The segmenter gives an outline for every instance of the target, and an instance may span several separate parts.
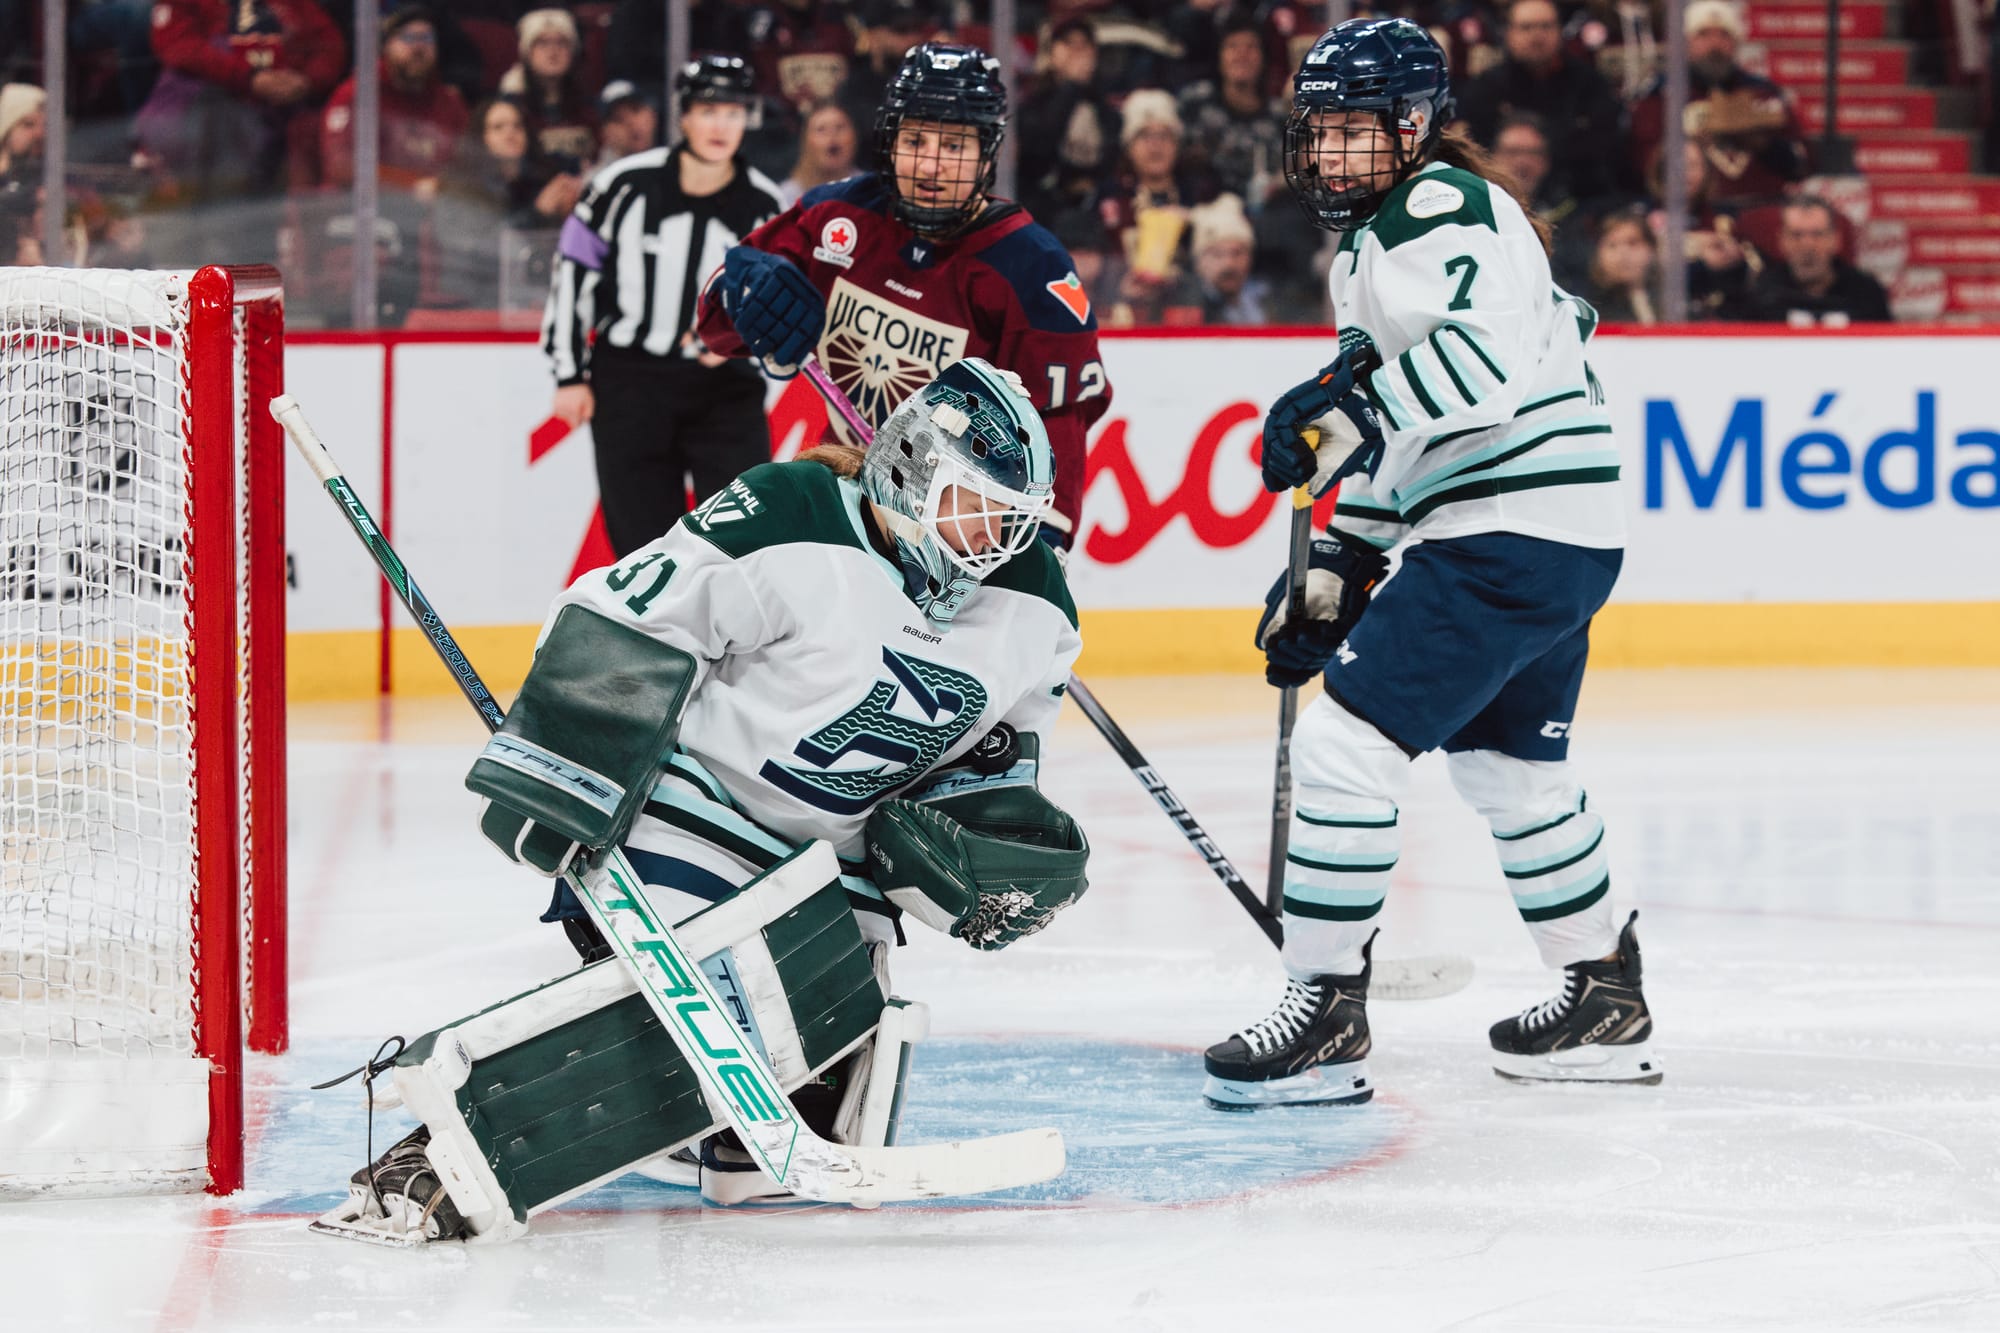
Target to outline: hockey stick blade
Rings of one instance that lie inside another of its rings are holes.
[[[1382,961],[1374,964],[1367,998],[1389,1000],[1424,1000],[1444,997],[1465,989],[1473,979],[1475,968],[1470,957],[1449,954],[1420,956]]]
[[[699,964],[689,958],[618,846],[605,849],[584,873],[565,876],[583,907],[632,971],[644,998],[701,1082],[710,1105],[726,1116],[762,1169],[787,1190],[804,1198],[869,1207],[885,1202],[1005,1189],[1050,1178],[1065,1167],[1061,1137],[1054,1128],[922,1146],[862,1149],[828,1142],[804,1124],[756,1045],[741,1038]],[[315,472],[484,720],[490,732],[499,729],[505,715],[432,608],[289,394],[272,400],[269,409]]]

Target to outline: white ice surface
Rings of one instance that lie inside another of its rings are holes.
[[[545,889],[483,849],[460,780],[480,730],[456,700],[293,712],[294,1053],[253,1062],[251,1187],[239,1197],[0,1204],[0,1329],[311,1329],[1390,1329],[2000,1329],[2000,675],[1988,672],[1601,673],[1589,685],[1574,755],[1606,820],[1616,893],[1637,908],[1666,1081],[1659,1088],[1542,1088],[1499,1081],[1483,1059],[1485,1027],[1553,989],[1509,905],[1481,824],[1458,804],[1436,759],[1421,763],[1380,954],[1470,953],[1480,970],[1470,990],[1441,1001],[1372,1006],[1379,1099],[1369,1107],[1224,1116],[1199,1109],[1197,1048],[1267,1010],[1280,984],[1272,950],[1078,715],[1064,718],[1045,785],[1086,823],[1096,849],[1092,893],[1046,934],[992,957],[928,935],[898,953],[896,990],[931,1003],[938,1036],[919,1052],[907,1126],[913,1139],[1058,1122],[1071,1142],[1072,1176],[1030,1197],[934,1207],[721,1214],[661,1186],[615,1186],[540,1219],[523,1242],[392,1252],[307,1235],[302,1226],[363,1159],[353,1086],[312,1094],[304,1086],[358,1063],[386,1033],[417,1034],[553,972],[570,956],[558,932],[533,922]],[[1262,882],[1274,696],[1246,680],[1097,681],[1106,703],[1251,880]]]

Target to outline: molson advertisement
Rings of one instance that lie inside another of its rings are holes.
[[[1629,531],[1625,572],[1593,635],[1601,663],[2000,663],[2000,338],[1945,329],[1919,333],[1601,335],[1591,359],[1608,395],[1623,463]],[[287,353],[288,383],[440,612],[468,644],[505,657],[483,668],[499,682],[517,679],[550,596],[578,573],[606,562],[588,434],[549,418],[550,382],[537,347],[521,340],[354,339],[299,336]],[[1090,445],[1084,520],[1069,573],[1084,620],[1087,668],[1099,672],[1249,670],[1257,660],[1247,641],[1265,591],[1283,566],[1289,502],[1261,490],[1254,460],[1263,407],[1334,353],[1330,334],[1106,336],[1103,353],[1115,396]],[[383,598],[372,566],[302,467],[287,486],[294,574],[295,689],[305,696],[451,686]],[[772,387],[774,453],[786,458],[821,438],[827,411],[805,379]]]

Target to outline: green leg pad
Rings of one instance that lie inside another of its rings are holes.
[[[786,993],[806,1063],[815,1071],[825,1067],[875,1027],[887,998],[875,975],[865,945],[843,893],[821,892],[764,928],[764,939]]]
[[[449,1132],[465,1152],[483,1158],[516,1221],[718,1127],[689,1065],[619,964],[613,960],[570,974],[417,1039],[398,1059],[398,1084],[437,1136]],[[853,1050],[877,1028],[886,1000],[842,888],[835,881],[760,927],[751,918],[728,949],[783,1087],[793,1090]],[[736,932],[707,935],[711,948]],[[703,914],[682,925],[692,937]],[[441,1123],[455,1112],[463,1128]]]
[[[710,1130],[713,1121],[696,1076],[642,998],[636,994],[475,1064],[470,1079],[457,1093],[460,1111],[519,1217],[583,1183],[607,1175]]]

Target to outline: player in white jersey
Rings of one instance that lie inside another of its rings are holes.
[[[1281,576],[1257,633],[1272,684],[1300,685],[1325,671],[1326,693],[1304,709],[1290,743],[1295,796],[1284,881],[1286,991],[1274,1013],[1208,1050],[1206,1100],[1220,1109],[1369,1100],[1367,995],[1373,934],[1399,850],[1398,805],[1415,755],[1443,748],[1457,791],[1489,821],[1505,880],[1546,964],[1566,970],[1561,994],[1490,1029],[1495,1069],[1512,1078],[1659,1082],[1634,928],[1614,916],[1600,820],[1565,762],[1592,616],[1609,594],[1622,559],[1623,523],[1612,425],[1584,353],[1596,315],[1551,281],[1545,233],[1477,147],[1455,130],[1446,56],[1424,29],[1404,19],[1360,19],[1327,31],[1301,62],[1287,137],[1287,180],[1311,221],[1341,236],[1330,279],[1342,350],[1334,362],[1276,402],[1264,421],[1262,474],[1268,489],[1342,484],[1333,523],[1310,551],[1305,617],[1289,622]]]
[[[1081,644],[1060,562],[1035,535],[1053,500],[1054,454],[1021,381],[969,357],[902,402],[867,452],[835,445],[748,471],[632,557],[581,578],[556,600],[520,696],[466,780],[485,799],[480,828],[510,859],[555,876],[592,848],[618,843],[658,904],[676,920],[724,1001],[818,1132],[852,1144],[891,1141],[908,1043],[922,1034],[921,1007],[888,997],[885,959],[903,914],[988,950],[1035,932],[1084,890],[1088,846],[1076,824],[1035,789],[1038,758]],[[394,1062],[396,1089],[425,1124],[354,1178],[352,1199],[321,1224],[339,1232],[430,1236],[510,1234],[537,1212],[647,1161],[672,1175],[668,1155],[699,1145],[703,1196],[731,1203],[776,1192],[718,1127],[689,1070],[617,961],[602,961],[419,1039]],[[809,901],[779,912],[751,889],[780,871],[796,886],[801,859],[824,870]],[[552,917],[574,917],[579,908],[560,880]]]

